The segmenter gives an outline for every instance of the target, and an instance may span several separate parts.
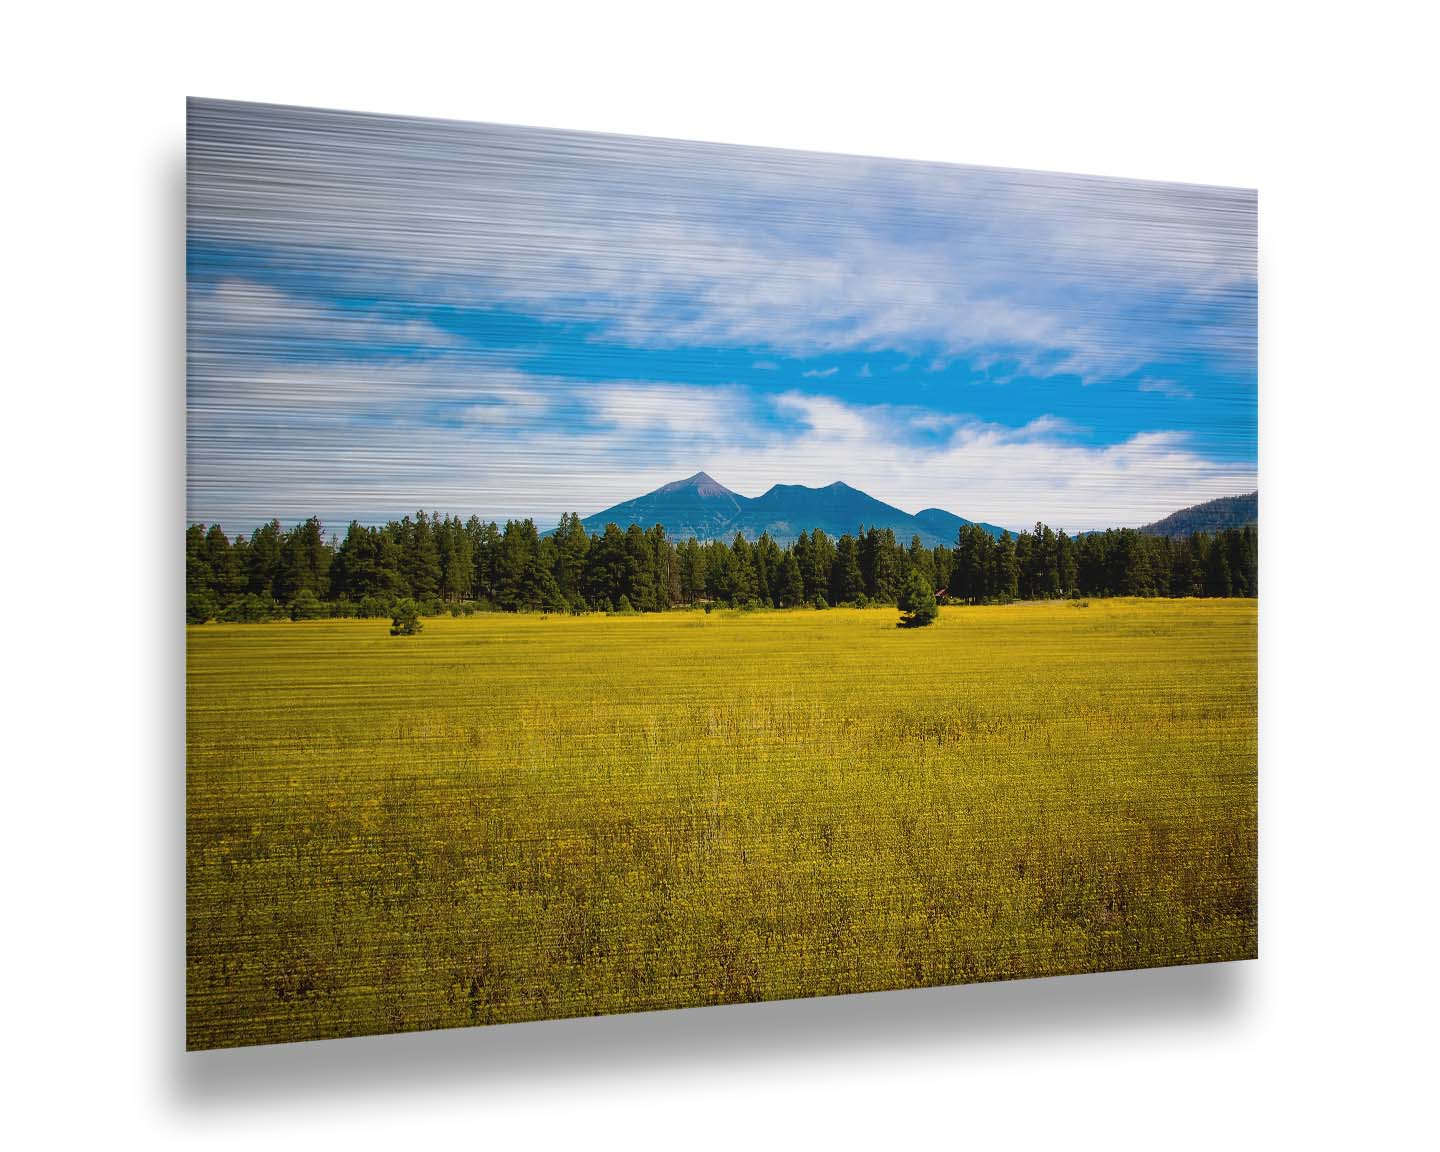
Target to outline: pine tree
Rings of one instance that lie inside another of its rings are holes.
[[[939,616],[934,588],[919,569],[912,569],[900,591],[897,601],[902,614],[900,620],[900,627],[919,627],[931,624]]]
[[[482,522],[473,514],[467,522],[466,531],[471,543],[472,557],[475,569],[472,590],[477,597],[494,602],[497,598],[500,547],[501,535],[498,526],[494,521]]]
[[[431,519],[424,510],[419,510],[413,523],[407,518],[402,523],[408,526],[404,537],[403,572],[410,594],[418,600],[427,600],[436,596],[440,589],[442,576],[439,552]]]
[[[212,581],[212,571],[205,551],[206,528],[205,524],[193,524],[186,529],[186,595],[196,595],[208,591]]]
[[[645,531],[646,560],[651,588],[652,605],[651,610],[660,611],[668,609],[672,604],[669,557],[671,548],[663,525],[655,524]]]
[[[625,591],[625,572],[626,566],[625,549],[626,537],[615,523],[607,523],[602,534],[593,540],[587,554],[585,587],[590,605],[597,607],[606,604],[614,604]]]
[[[756,574],[757,598],[764,606],[777,606],[780,595],[780,566],[782,562],[782,553],[780,548],[766,531],[758,539],[754,548],[754,561]]]
[[[906,567],[905,558],[892,529],[886,528],[878,533],[875,557],[875,587],[871,597],[885,603],[895,603],[901,589]]]
[[[324,538],[323,527],[318,518],[313,517],[295,526],[280,539],[278,558],[272,579],[272,592],[280,602],[289,603],[302,591],[311,593],[318,599],[329,594],[330,549]]]
[[[880,564],[879,556],[881,549],[880,535],[878,529],[872,526],[867,530],[862,527],[856,539],[858,562],[862,580],[864,595],[872,599],[876,597]]]
[[[808,532],[802,529],[790,551],[800,572],[804,590],[803,599],[808,602],[824,590],[815,583],[811,540]]]
[[[943,545],[937,545],[931,550],[934,579],[934,584],[938,592],[944,588],[948,595],[953,578],[954,553],[952,549]]]
[[[1232,579],[1227,552],[1223,536],[1215,536],[1209,542],[1205,578],[1205,594],[1211,597],[1229,597],[1232,593]]]
[[[247,591],[262,598],[272,596],[275,577],[280,567],[282,531],[279,520],[273,520],[254,531],[250,538],[248,549]]]
[[[1056,536],[1056,565],[1058,580],[1058,591],[1060,595],[1067,595],[1078,590],[1078,574],[1076,550],[1073,540],[1062,530]]]
[[[732,566],[730,572],[730,594],[727,598],[736,606],[746,606],[751,604],[757,599],[758,591],[753,548],[740,532],[736,532],[731,547]]]
[[[210,570],[209,588],[219,602],[226,603],[242,593],[245,585],[245,573],[239,562],[240,556],[218,524],[213,524],[205,535],[204,554]]]
[[[418,634],[423,628],[419,615],[419,607],[413,599],[407,597],[400,600],[396,605],[394,610],[390,632],[391,636],[412,636]]]
[[[859,548],[856,539],[847,533],[841,537],[836,546],[836,554],[832,569],[830,603],[855,603],[865,592],[864,580],[859,563]]]
[[[935,553],[924,545],[919,535],[914,533],[908,547],[907,554],[907,569],[906,580],[910,570],[919,570],[931,583],[932,587],[944,587],[943,584],[936,585]]]
[[[693,604],[706,596],[706,568],[704,552],[696,539],[692,536],[681,543],[678,556],[680,603]]]
[[[1016,555],[1016,543],[1007,530],[991,546],[988,579],[987,597],[1007,603],[1016,598],[1019,592],[1019,567]]]
[[[470,597],[474,581],[475,568],[470,538],[457,518],[447,519],[443,522],[438,536],[441,566],[441,591],[445,601],[459,601]]]
[[[646,612],[658,610],[652,556],[645,532],[638,524],[631,523],[625,535],[625,577],[622,591],[628,598],[637,611]]]
[[[567,513],[562,515],[560,523],[552,535],[556,548],[555,578],[561,594],[568,602],[583,603],[583,591],[586,561],[590,546],[590,541],[577,513]]]
[[[988,559],[991,542],[989,535],[978,524],[964,524],[958,531],[951,577],[950,597],[978,604],[989,597]]]
[[[777,573],[777,606],[789,608],[799,606],[806,602],[804,583],[799,564],[792,552],[787,551],[783,554]]]
[[[1054,598],[1062,595],[1062,582],[1059,555],[1059,538],[1049,526],[1039,523],[1038,545],[1040,553],[1038,594],[1047,598]]]
[[[1039,565],[1037,541],[1040,525],[1037,523],[1035,532],[1021,531],[1015,542],[1015,548],[1018,571],[1018,593],[1021,599],[1033,599],[1039,595],[1040,579],[1037,569]]]

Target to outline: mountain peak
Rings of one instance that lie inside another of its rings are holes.
[[[685,491],[693,491],[702,496],[735,496],[733,492],[702,470],[686,478],[669,483],[656,490],[656,494],[667,494]]]

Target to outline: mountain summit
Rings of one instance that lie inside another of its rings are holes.
[[[749,502],[702,471],[689,477],[672,482],[635,499],[618,504],[581,520],[588,534],[602,533],[605,525],[612,522],[623,528],[634,522],[644,528],[662,523],[671,538],[682,539],[692,536],[703,541],[734,535],[726,530]]]
[[[684,539],[693,536],[702,541],[731,538],[738,532],[752,540],[767,532],[779,543],[790,543],[802,532],[820,528],[833,537],[856,532],[861,526],[891,529],[903,544],[918,534],[927,546],[952,545],[959,527],[972,521],[938,509],[928,509],[916,517],[839,481],[821,488],[777,483],[756,499],[740,496],[701,470],[690,477],[663,485],[653,491],[581,519],[588,534],[602,533],[608,522],[623,528],[634,522],[644,528],[661,523],[671,538]],[[990,524],[981,525],[996,537],[1003,530]]]
[[[703,499],[718,497],[738,498],[737,495],[704,472],[700,471],[687,478],[669,483],[649,494],[651,496],[661,496],[691,490]]]

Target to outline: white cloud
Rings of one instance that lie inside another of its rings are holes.
[[[912,428],[926,432],[938,432],[957,427],[966,422],[964,418],[952,414],[929,411],[917,411],[908,418]]]
[[[469,398],[475,401],[458,410],[458,419],[469,424],[497,427],[521,427],[531,424],[546,414],[551,408],[551,399],[534,389],[514,387],[497,382],[486,386],[474,386],[467,390]]]
[[[1248,373],[1254,366],[1255,196],[1244,191],[415,120],[395,120],[378,150],[376,117],[196,101],[191,107],[191,230],[196,238],[263,247],[359,288],[478,306],[508,305],[555,319],[593,321],[615,338],[643,345],[729,344],[803,355],[870,347],[917,351],[935,343],[949,356],[995,349],[1032,371],[1072,371],[1087,379],[1125,374],[1158,357],[1206,355]]]
[[[853,443],[864,439],[873,430],[859,410],[835,398],[790,392],[774,398],[775,407],[784,413],[794,417],[812,433],[823,435],[828,441]]]
[[[390,316],[373,307],[346,309],[288,293],[242,278],[227,278],[214,284],[192,287],[188,302],[187,328],[191,350],[242,349],[253,355],[289,348],[297,344],[408,346],[429,349],[454,347],[454,338],[426,321]]]
[[[1084,430],[1068,419],[1046,414],[1034,419],[1018,429],[1014,434],[1017,439],[1038,439],[1042,438],[1072,436]]]
[[[1193,399],[1195,395],[1193,391],[1173,380],[1161,378],[1145,377],[1139,382],[1138,390],[1142,392],[1158,393],[1176,398],[1187,399]]]
[[[838,367],[833,366],[823,369],[816,369],[808,370],[802,373],[803,378],[818,379],[824,379],[835,375],[838,371]]]
[[[599,424],[631,434],[661,431],[672,435],[703,440],[745,416],[749,401],[739,389],[655,384],[607,383],[588,391],[585,403]]]

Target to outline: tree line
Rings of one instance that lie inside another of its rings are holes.
[[[231,540],[218,525],[192,524],[186,530],[186,609],[189,622],[319,618],[327,616],[389,616],[398,600],[412,598],[426,615],[484,610],[563,612],[648,612],[700,605],[767,607],[897,604],[911,572],[917,572],[948,601],[975,604],[1076,596],[1256,596],[1258,544],[1254,527],[1172,539],[1120,528],[1073,537],[1037,522],[1033,530],[993,537],[977,525],[962,526],[954,546],[926,546],[917,534],[905,545],[889,529],[863,528],[835,539],[817,528],[783,547],[768,535],[724,541],[672,540],[661,526],[607,524],[602,534],[589,535],[576,514],[566,514],[553,532],[542,536],[532,519],[488,522],[422,512],[379,526],[351,522],[343,538],[327,535],[317,517],[284,529],[278,519]]]

